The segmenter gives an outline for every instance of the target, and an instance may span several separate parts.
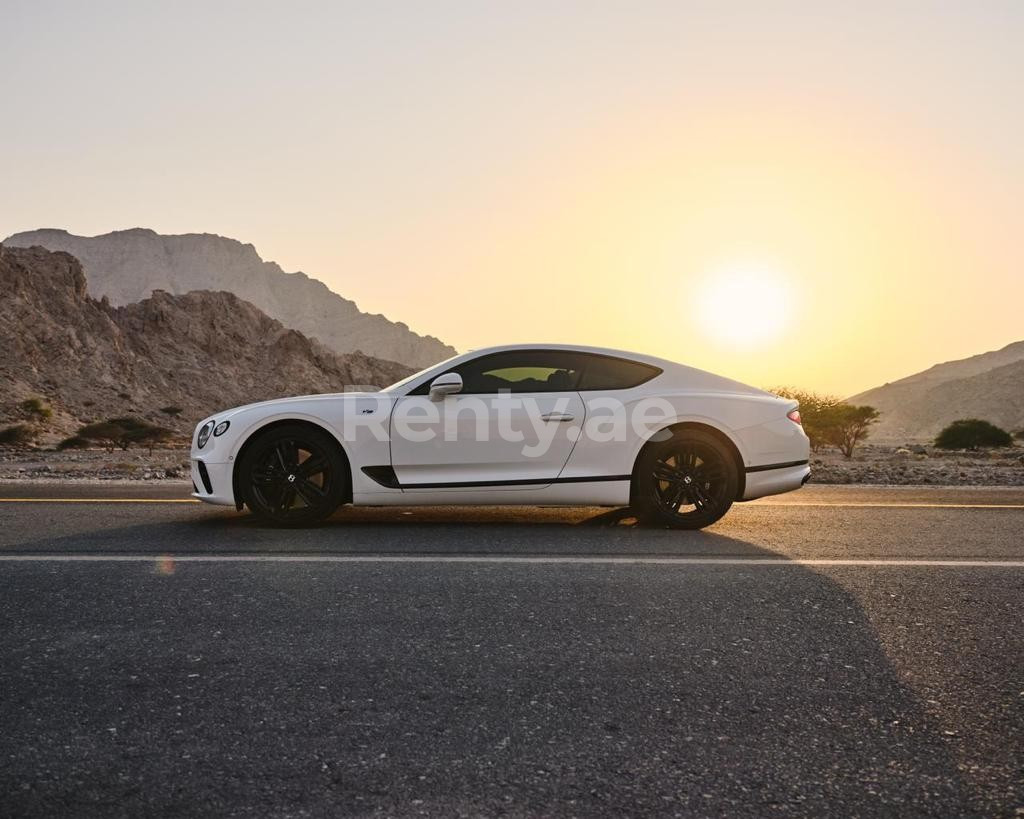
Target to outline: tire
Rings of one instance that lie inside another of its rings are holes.
[[[269,524],[288,527],[309,526],[323,521],[335,511],[347,494],[349,480],[348,467],[335,442],[327,433],[305,424],[286,424],[261,433],[247,446],[239,463],[239,490],[246,505],[255,517]]]
[[[643,523],[681,529],[700,529],[715,523],[728,511],[737,495],[739,482],[738,469],[733,454],[725,444],[713,434],[696,429],[685,429],[676,432],[666,441],[651,442],[640,452],[633,476],[633,505],[638,517]]]

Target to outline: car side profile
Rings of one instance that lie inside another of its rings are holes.
[[[351,392],[280,399],[224,410],[198,423],[190,452],[195,499],[249,510],[260,519],[278,525],[308,525],[323,521],[341,505],[568,505],[632,507],[641,520],[670,527],[696,529],[717,522],[733,503],[798,489],[809,479],[809,442],[801,426],[797,402],[694,368],[649,356],[601,348],[560,345],[511,345],[474,351],[451,358],[377,392]]]

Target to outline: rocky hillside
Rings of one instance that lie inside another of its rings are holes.
[[[160,235],[151,230],[138,228],[91,237],[76,236],[59,229],[46,229],[14,234],[3,242],[9,247],[41,246],[50,250],[67,252],[81,260],[88,282],[90,294],[97,298],[106,296],[113,305],[123,305],[143,300],[157,289],[180,295],[194,290],[225,290],[257,306],[266,314],[341,353],[361,352],[380,358],[396,361],[418,369],[452,356],[456,351],[434,337],[418,335],[401,322],[393,322],[381,315],[362,313],[354,303],[329,290],[325,284],[300,272],[287,274],[276,263],[263,261],[252,245],[210,234]]]
[[[876,440],[917,440],[933,438],[944,426],[956,419],[974,417],[986,420],[1013,432],[1024,427],[1024,342],[1016,342],[999,350],[936,365],[922,372],[851,397],[850,402],[875,406],[883,413],[872,436]]]
[[[288,395],[342,391],[347,385],[387,385],[411,372],[406,366],[360,354],[340,355],[271,318],[251,304],[230,293],[203,291],[174,295],[159,291],[141,302],[118,307],[89,296],[81,264],[69,254],[38,248],[23,249],[0,246],[0,345],[0,423],[17,419],[17,403],[30,396],[44,396],[56,409],[55,430],[67,432],[81,422],[131,414],[183,430],[217,408]],[[184,409],[176,420],[159,411],[170,405]]]

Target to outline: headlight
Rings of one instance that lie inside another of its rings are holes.
[[[214,437],[218,437],[225,433],[228,429],[230,425],[230,421],[224,421],[214,427],[213,433]]]
[[[209,421],[201,428],[198,434],[197,441],[198,448],[202,449],[207,443],[214,428],[214,421]]]

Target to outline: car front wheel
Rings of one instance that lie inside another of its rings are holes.
[[[645,447],[638,459],[633,479],[633,504],[640,519],[646,523],[684,529],[699,529],[715,523],[728,511],[738,491],[738,469],[732,453],[716,436],[698,429],[685,429],[675,432],[668,440],[652,442]]]
[[[329,517],[341,503],[347,488],[348,475],[346,465],[335,444],[326,433],[301,424],[274,427],[262,433],[246,449],[239,464],[239,486],[244,502],[256,517],[266,522],[283,526],[299,526],[315,524]]]

